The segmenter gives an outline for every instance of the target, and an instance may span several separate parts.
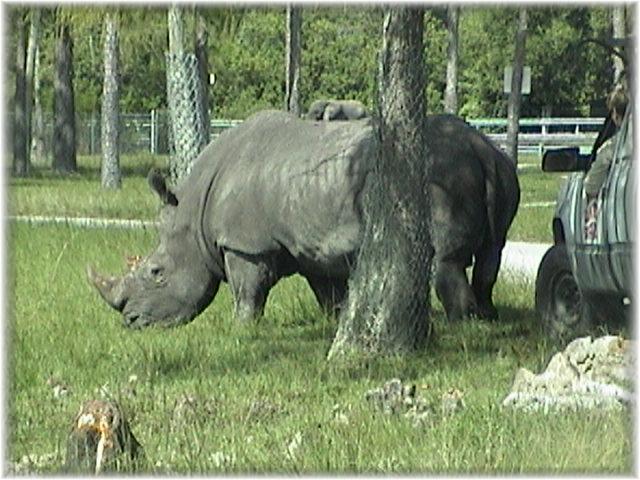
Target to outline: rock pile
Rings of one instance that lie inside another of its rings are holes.
[[[377,409],[386,414],[401,414],[412,422],[413,426],[421,426],[437,417],[438,409],[437,402],[430,402],[417,393],[417,388],[416,384],[403,385],[400,379],[395,378],[388,381],[381,387],[370,390],[365,393],[365,399]],[[464,408],[463,394],[458,390],[453,387],[444,393],[440,400],[440,414],[445,417],[454,413]]]
[[[634,363],[632,342],[617,336],[604,336],[594,339],[587,337],[579,338],[571,342],[565,349],[552,357],[545,371],[537,375],[522,367],[516,374],[511,391],[503,401],[503,406],[527,410],[540,410],[545,411],[561,409],[577,410],[587,408],[621,408],[633,402],[632,386],[633,378],[632,367]]]

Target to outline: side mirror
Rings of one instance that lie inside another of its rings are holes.
[[[564,172],[587,171],[589,164],[589,155],[583,155],[579,153],[579,147],[569,147],[567,148],[562,148],[546,151],[543,156],[542,163],[542,170],[546,172]]]

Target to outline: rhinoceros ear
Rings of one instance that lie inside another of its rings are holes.
[[[178,200],[174,193],[167,187],[165,179],[159,171],[155,169],[151,169],[148,174],[147,180],[152,190],[156,192],[164,204],[167,205],[178,206]]]

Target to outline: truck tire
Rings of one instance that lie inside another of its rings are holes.
[[[592,309],[586,305],[573,275],[565,245],[553,245],[545,254],[542,259],[537,273],[535,289],[535,309],[542,322],[543,329],[550,339],[564,342],[588,333],[593,326],[593,320]]]

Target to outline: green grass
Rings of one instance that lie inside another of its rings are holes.
[[[121,163],[123,178],[122,188],[118,190],[105,190],[100,188],[100,158],[95,156],[78,158],[79,173],[67,175],[56,174],[46,168],[34,168],[32,174],[26,178],[10,178],[9,185],[8,210],[11,215],[88,216],[94,217],[140,219],[154,219],[158,211],[158,197],[150,191],[145,176],[151,167],[166,169],[166,157],[141,154],[133,156],[122,156]]]
[[[66,435],[82,401],[100,396],[96,390],[105,385],[132,415],[132,430],[145,449],[149,472],[162,473],[506,473],[631,473],[631,415],[629,411],[547,415],[517,413],[500,407],[518,367],[541,371],[555,349],[541,334],[533,307],[533,287],[530,281],[498,281],[494,298],[502,317],[500,322],[471,321],[453,325],[446,323],[439,304],[434,300],[435,335],[425,351],[402,357],[351,357],[335,363],[325,361],[337,324],[320,313],[306,284],[297,276],[278,283],[270,297],[264,318],[256,324],[241,327],[232,320],[230,294],[224,285],[212,305],[192,323],[179,329],[133,332],[121,328],[120,318],[101,301],[83,276],[87,263],[114,274],[124,269],[123,255],[149,252],[156,243],[154,231],[107,229],[86,230],[57,226],[30,226],[12,222],[8,234],[8,431],[7,443],[9,460],[54,453],[54,461],[39,466],[41,473],[56,473],[64,456]],[[416,429],[404,417],[379,414],[364,399],[365,392],[394,377],[417,384],[420,393],[437,407],[441,394],[454,387],[464,394],[465,409],[449,417],[436,412],[427,424]],[[32,213],[59,212],[59,201],[72,210],[82,205],[84,192],[99,196],[95,170],[78,177],[74,188],[69,188],[69,180],[50,178],[44,173],[34,180],[53,193],[47,205],[34,202]],[[152,218],[157,206],[151,193],[148,210],[122,196],[100,213],[135,217],[145,211]],[[56,400],[45,380],[51,375],[59,377],[71,387],[71,395]],[[11,181],[10,201],[24,195],[30,180]],[[192,411],[175,409],[186,394],[198,400]],[[534,177],[542,193],[555,195],[542,177]],[[135,395],[124,393],[131,375],[137,376]],[[124,182],[138,185],[146,193],[145,180],[139,175]],[[349,423],[336,422],[334,411],[343,412]],[[299,439],[299,447],[287,449],[295,437]],[[536,216],[536,209],[528,209],[526,215]],[[523,222],[522,235],[530,236]]]
[[[78,158],[79,174],[61,176],[53,173],[50,169],[42,168],[36,169],[29,178],[10,178],[8,208],[11,215],[87,216],[93,217],[137,219],[155,219],[158,212],[159,205],[156,195],[151,192],[146,181],[146,174],[151,167],[166,169],[166,158],[142,154],[133,156],[123,156],[121,160],[123,172],[123,184],[120,190],[112,191],[99,188],[100,176],[100,158],[95,156]],[[540,159],[535,155],[525,155],[520,160],[522,167],[519,173],[522,193],[521,206],[509,232],[508,240],[542,242],[550,243],[552,239],[551,220],[554,210],[554,206],[531,206],[527,205],[543,202],[555,202],[558,189],[564,175],[545,173],[540,170]]]

